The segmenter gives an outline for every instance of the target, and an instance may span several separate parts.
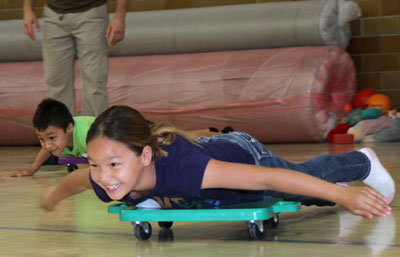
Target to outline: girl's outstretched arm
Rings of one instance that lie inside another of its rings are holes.
[[[281,192],[318,198],[334,202],[342,206],[354,214],[370,218],[374,215],[383,217],[390,213],[391,207],[386,204],[386,199],[380,194],[374,190],[368,187],[354,187],[346,188],[300,172],[281,168],[270,168],[253,165],[225,162],[214,160],[210,160],[205,171],[202,183],[202,188],[224,188],[250,190],[273,190]]]
[[[50,188],[43,196],[41,200],[41,207],[46,210],[50,211],[54,210],[55,206],[62,200],[69,197],[80,193],[88,189],[92,188],[89,178],[89,168],[80,169],[76,170],[63,179],[61,183],[56,186]]]

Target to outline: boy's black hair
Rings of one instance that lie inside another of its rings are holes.
[[[42,100],[40,104],[38,105],[37,109],[33,118],[33,127],[39,131],[43,131],[47,129],[51,125],[62,129],[66,132],[69,123],[75,124],[73,118],[70,112],[64,103],[51,98],[47,98]]]

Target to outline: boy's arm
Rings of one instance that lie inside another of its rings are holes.
[[[21,170],[20,170],[4,175],[5,178],[10,177],[11,177],[32,176],[41,166],[44,162],[50,158],[51,154],[42,148],[41,148],[34,161],[27,169]]]
[[[59,202],[69,197],[80,193],[92,188],[89,178],[89,168],[80,169],[76,170],[63,179],[61,183],[56,186],[51,188],[46,192],[42,198],[41,205],[45,210],[52,211]]]
[[[202,188],[225,188],[249,190],[273,190],[292,194],[301,195],[323,199],[334,202],[342,206],[354,214],[372,218],[373,215],[378,216],[385,216],[390,213],[391,208],[386,203],[386,199],[380,194],[374,190],[368,187],[352,187],[348,188],[340,186],[306,174],[291,170],[279,168],[271,168],[245,164],[231,163],[214,160],[210,160],[205,171],[202,183]]]

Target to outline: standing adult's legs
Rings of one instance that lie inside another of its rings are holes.
[[[78,17],[79,21],[74,34],[77,44],[77,53],[81,68],[81,73],[83,84],[83,91],[82,114],[85,115],[97,116],[105,110],[108,104],[107,89],[108,62],[107,49],[107,43],[105,37],[105,35],[108,23],[108,12],[105,4],[99,7],[91,9],[83,13]]]
[[[64,103],[73,115],[75,110],[74,103],[74,69],[75,47],[75,41],[68,30],[67,21],[63,19],[60,19],[60,16],[49,8],[45,7],[43,12],[44,20],[43,42],[42,53],[43,51],[44,72],[45,80],[47,88],[47,95]]]

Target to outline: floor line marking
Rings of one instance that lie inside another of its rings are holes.
[[[396,247],[400,247],[400,244],[393,244],[375,243],[353,242],[348,242],[326,241],[317,241],[309,240],[311,241],[301,240],[292,240],[286,239],[273,240],[265,239],[258,242],[268,242],[289,243],[310,244],[343,245],[354,246],[352,245],[363,246],[377,246]],[[88,231],[66,230],[47,229],[39,228],[28,228],[8,227],[4,227],[0,226],[0,230],[5,230],[28,231],[50,232],[67,233],[88,234],[111,235],[119,235],[117,236],[123,235],[132,236],[133,233],[126,233],[108,232]]]

